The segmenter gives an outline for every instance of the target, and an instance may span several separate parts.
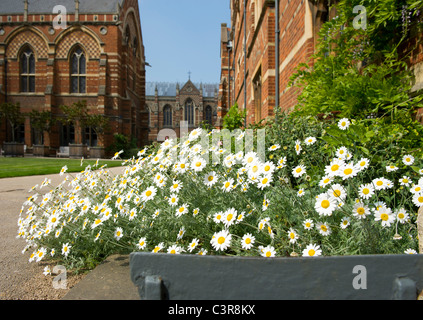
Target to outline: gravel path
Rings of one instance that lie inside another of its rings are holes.
[[[54,175],[47,176],[38,176],[0,179],[0,300],[57,300],[62,298],[84,275],[74,275],[67,273],[67,289],[55,289],[52,284],[56,275],[44,276],[43,272],[44,268],[49,263],[29,263],[29,252],[22,254],[25,244],[25,240],[16,238],[18,228],[17,221],[19,216],[19,212],[22,205],[30,195],[28,191],[32,186],[42,183],[45,177],[49,178],[54,186],[63,181],[64,176]],[[120,173],[123,168],[112,168],[110,172]],[[52,270],[55,265],[49,265]]]

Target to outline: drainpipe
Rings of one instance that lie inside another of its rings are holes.
[[[24,0],[24,22],[28,22],[28,0]]]
[[[244,109],[245,113],[244,122],[244,127],[246,130],[247,124],[247,101],[246,82],[246,58],[247,48],[246,50],[247,44],[246,25],[246,0],[244,0]]]
[[[280,34],[279,25],[279,0],[275,0],[275,96],[276,94],[275,101],[275,117],[276,123],[278,122],[278,118],[279,104],[280,104],[279,99],[279,32]]]

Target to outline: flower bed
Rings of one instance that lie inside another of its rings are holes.
[[[423,172],[420,159],[407,152],[397,159],[383,157],[384,153],[353,144],[337,147],[329,143],[327,132],[343,134],[357,131],[350,120],[343,119],[329,130],[326,124],[285,127],[293,124],[283,122],[277,135],[271,134],[273,128],[253,132],[259,147],[265,146],[265,155],[246,149],[249,131],[239,131],[230,138],[215,130],[208,133],[198,128],[182,140],[167,140],[162,144],[139,152],[138,157],[124,162],[125,168],[120,175],[112,176],[106,168],[88,167],[74,177],[62,170],[65,179],[62,184],[45,193],[42,188],[50,188],[48,179],[32,190],[36,193],[23,204],[19,221],[19,236],[28,241],[25,250],[32,250],[30,261],[39,261],[50,256],[60,257],[66,265],[78,268],[92,268],[110,254],[142,251],[155,253],[271,257],[303,256],[307,257],[344,255],[417,253],[418,247],[416,212],[423,203]],[[264,131],[267,138],[263,141],[259,140]]]

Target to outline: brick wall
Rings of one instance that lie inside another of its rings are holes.
[[[68,28],[55,30],[51,27],[55,15],[33,15],[29,12],[28,23],[23,24],[23,14],[11,15],[11,21],[0,12],[0,81],[0,102],[20,103],[23,112],[30,112],[33,108],[51,110],[57,117],[61,116],[60,105],[68,105],[81,100],[86,100],[91,113],[99,113],[110,119],[112,131],[105,137],[106,148],[112,142],[114,133],[119,133],[136,138],[140,147],[147,142],[148,129],[147,124],[148,114],[145,109],[145,61],[138,5],[136,0],[127,0],[119,12],[99,15],[79,13],[79,23],[74,23],[76,17],[72,14],[68,14]],[[71,94],[70,79],[70,55],[77,44],[83,49],[87,58],[86,69],[86,92],[82,94]],[[19,54],[24,46],[29,46],[34,52],[36,59],[35,93],[22,93],[20,86],[20,59]],[[53,151],[60,146],[59,127],[55,126],[47,140]],[[30,148],[32,144],[31,128],[28,118],[25,125],[25,144]],[[0,134],[0,145],[6,138],[6,126],[2,124]],[[129,30],[130,38],[126,43],[124,38],[125,30]]]

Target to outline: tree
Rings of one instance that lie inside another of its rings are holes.
[[[10,142],[16,142],[15,132],[18,127],[22,124],[24,123],[25,119],[24,115],[21,113],[20,108],[20,104],[18,103],[14,104],[12,103],[2,103],[0,106],[0,112],[1,116],[0,118],[4,118],[10,125],[12,134],[12,141]]]
[[[36,140],[40,142],[40,144],[44,144],[44,132],[50,132],[52,127],[53,126],[55,121],[51,112],[52,111],[43,110],[45,111],[32,110],[29,115],[31,120],[31,125],[35,130],[36,128],[36,133],[38,136]]]
[[[246,111],[244,110],[239,110],[238,105],[236,102],[230,109],[223,119],[223,128],[226,129],[233,130],[244,127],[244,120],[246,115]]]
[[[65,116],[63,120],[66,124],[71,124],[74,126],[76,135],[76,143],[81,145],[82,141],[82,128],[84,128],[88,117],[88,111],[87,104],[85,100],[73,103],[71,106],[61,105],[59,108],[61,109]]]
[[[96,132],[98,139],[99,146],[104,146],[104,134],[108,131],[110,127],[109,120],[108,118],[101,114],[94,114],[92,115],[87,115],[86,119],[85,124],[90,127]]]

